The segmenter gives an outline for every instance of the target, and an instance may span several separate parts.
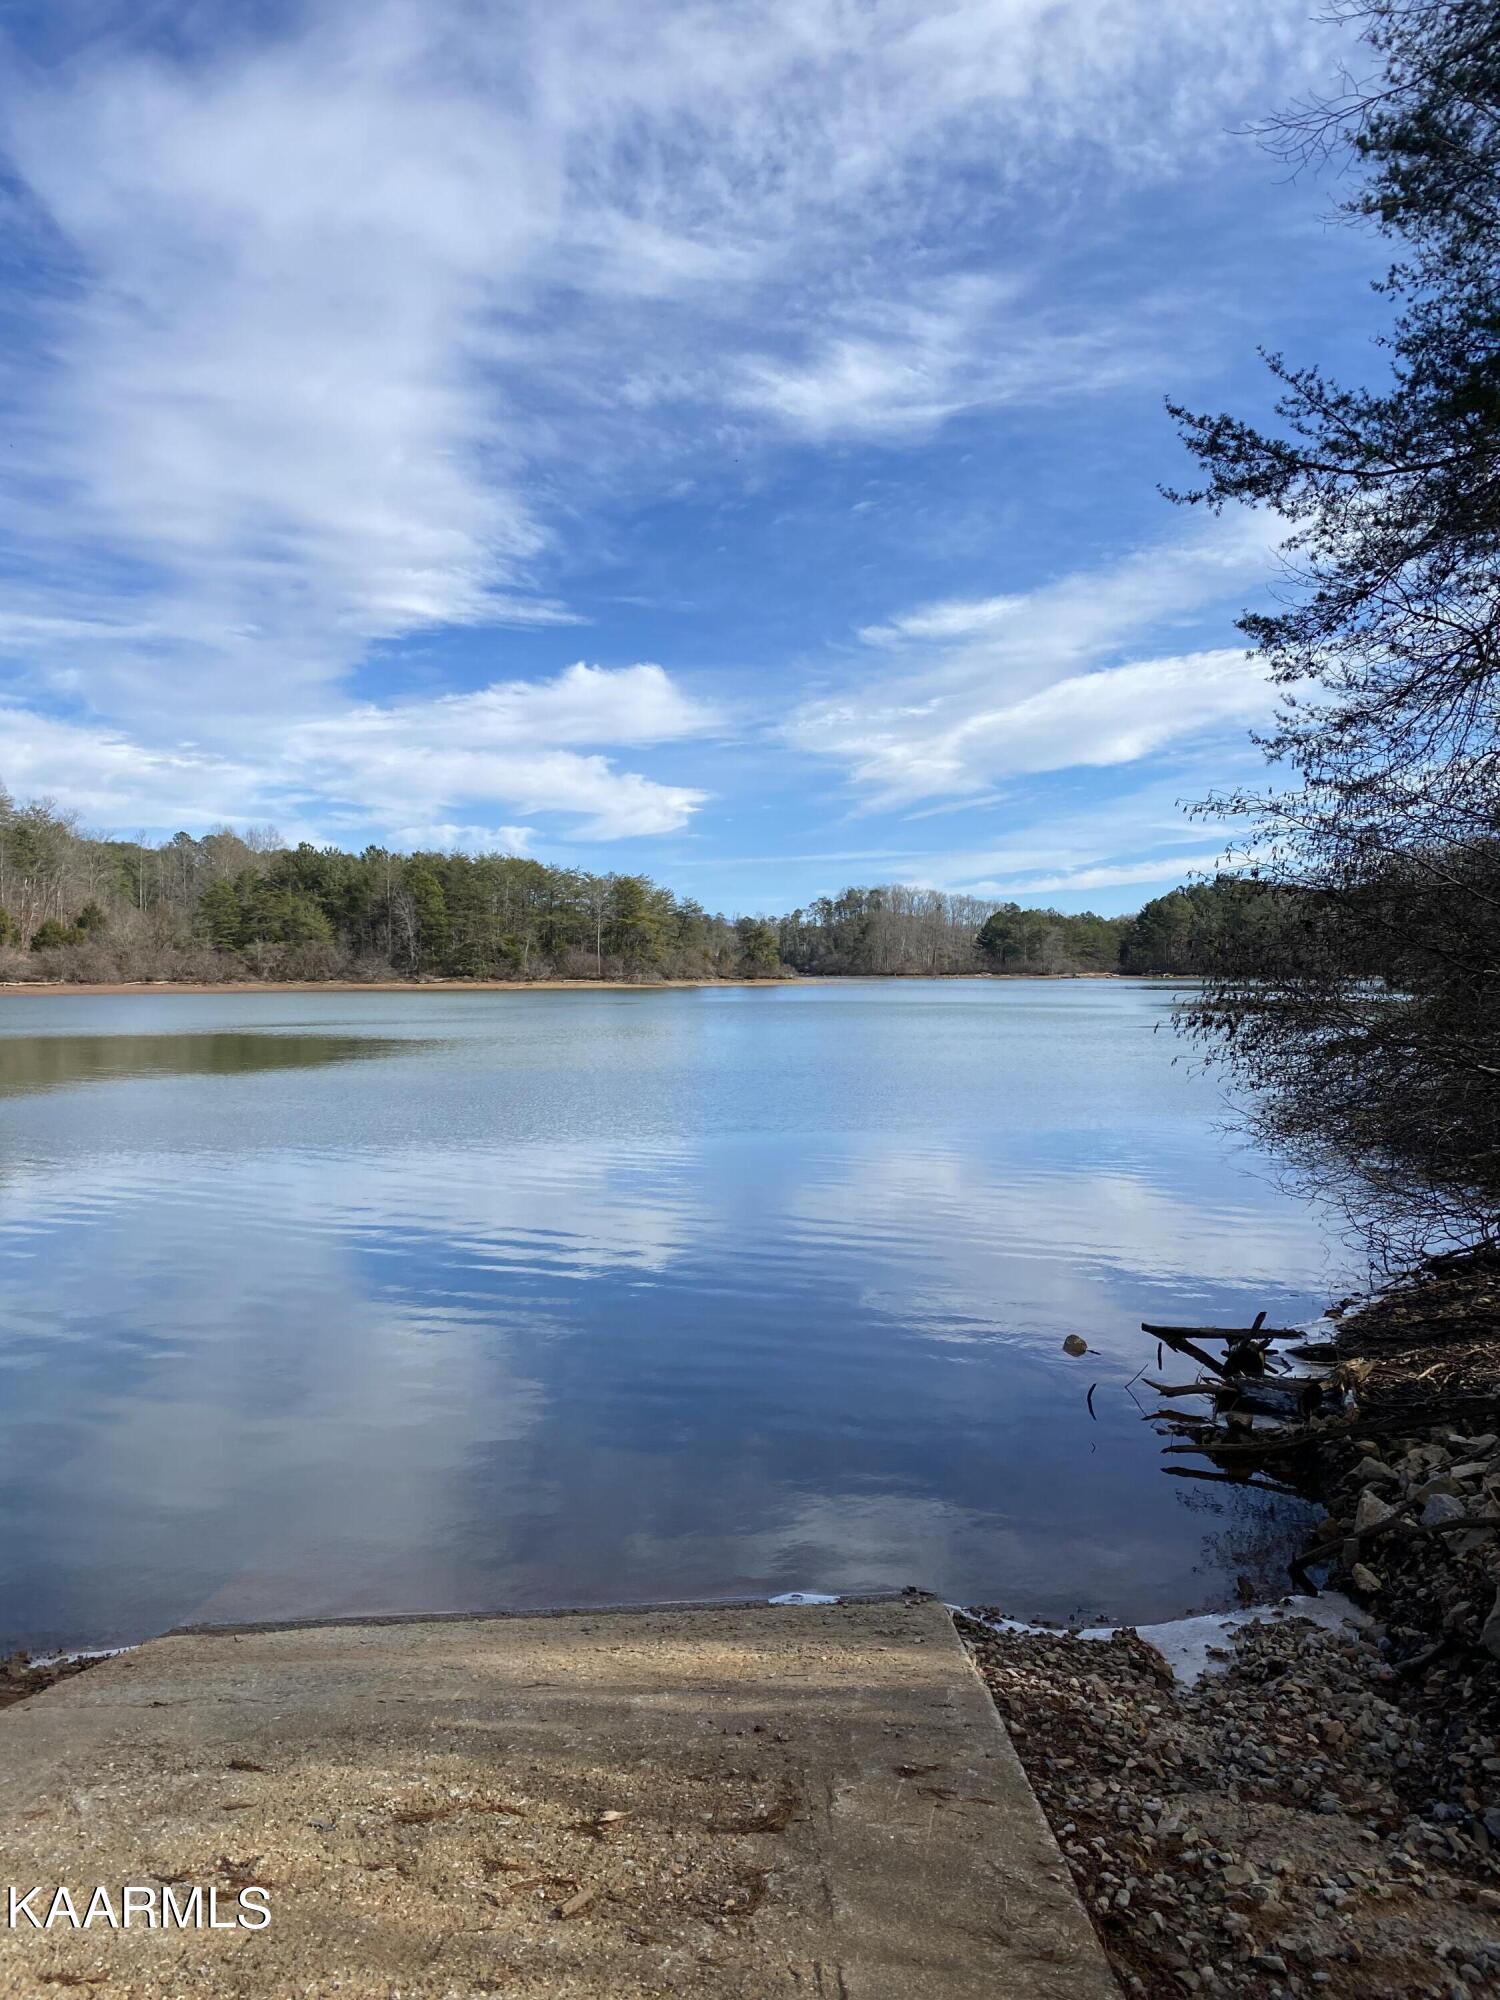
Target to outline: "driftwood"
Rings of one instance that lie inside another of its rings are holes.
[[[1336,1361],[1338,1354],[1337,1342],[1332,1341],[1308,1341],[1285,1351],[1289,1357],[1300,1360],[1322,1363]]]
[[[1142,1323],[1142,1330],[1152,1334],[1177,1351],[1184,1354],[1223,1379],[1228,1380],[1231,1372],[1226,1364],[1196,1345],[1178,1329],[1151,1326],[1147,1323]]]
[[[1248,1487],[1286,1497],[1305,1497],[1298,1487],[1268,1474],[1268,1468],[1282,1469],[1286,1461],[1349,1428],[1337,1418],[1315,1425],[1311,1422],[1326,1393],[1317,1377],[1278,1375],[1270,1358],[1271,1343],[1287,1340],[1306,1345],[1305,1330],[1267,1328],[1263,1311],[1248,1328],[1176,1326],[1142,1321],[1143,1332],[1198,1364],[1204,1374],[1187,1384],[1146,1378],[1165,1406],[1148,1413],[1148,1419],[1182,1442],[1164,1444],[1163,1453],[1212,1460],[1214,1468],[1165,1466],[1168,1475]],[[1181,1399],[1202,1399],[1212,1406],[1207,1413],[1169,1407]],[[1222,1360],[1200,1343],[1224,1347]],[[1257,1427],[1256,1419],[1277,1419],[1273,1428]]]
[[[1235,1343],[1252,1342],[1263,1345],[1280,1340],[1302,1340],[1307,1329],[1272,1329],[1259,1326],[1241,1329],[1206,1326],[1191,1326],[1177,1327],[1142,1322],[1142,1330],[1153,1337],[1171,1342],[1183,1338]]]
[[[1355,1531],[1352,1526],[1305,1549],[1288,1565],[1294,1580],[1309,1588],[1314,1588],[1305,1574],[1307,1567],[1330,1557],[1348,1541],[1354,1541],[1362,1551],[1365,1544],[1399,1530],[1407,1535],[1422,1539],[1469,1532],[1500,1530],[1500,1511],[1489,1510],[1446,1522],[1425,1524],[1410,1518],[1410,1511],[1417,1503],[1409,1501],[1390,1516],[1366,1529]]]
[[[1240,1412],[1280,1416],[1296,1413],[1310,1400],[1321,1398],[1321,1384],[1312,1378],[1296,1377],[1284,1379],[1268,1376],[1247,1378],[1241,1381],[1198,1381],[1178,1385],[1146,1377],[1147,1386],[1164,1399],[1207,1398]],[[1147,1421],[1159,1420],[1160,1412],[1147,1412]]]

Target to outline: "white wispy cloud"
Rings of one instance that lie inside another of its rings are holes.
[[[901,301],[872,301],[829,324],[818,324],[804,343],[779,357],[763,355],[750,359],[730,393],[735,402],[814,442],[859,438],[896,440],[928,434],[962,411],[1081,395],[1100,395],[1161,366],[1160,345],[1151,336],[1149,310],[1125,325],[1102,317],[1080,328],[1026,300],[1019,285],[973,275],[940,281]]]
[[[1137,369],[1172,333],[1151,300],[1076,306],[1066,325],[1040,307],[1015,222],[1045,185],[1059,224],[1107,191],[1199,170],[1229,121],[1314,65],[1303,0],[978,0],[937,11],[924,0],[763,0],[545,6],[538,0],[304,0],[271,16],[205,5],[179,37],[152,36],[165,10],[100,9],[112,27],[41,70],[13,55],[0,76],[0,125],[39,299],[22,314],[1,384],[8,406],[0,524],[26,588],[0,625],[15,702],[5,764],[48,764],[47,711],[64,704],[101,812],[157,783],[180,815],[202,776],[239,770],[245,731],[279,717],[290,745],[280,769],[246,781],[303,790],[323,771],[341,798],[389,781],[384,749],[407,724],[355,706],[338,745],[328,718],[354,670],[378,643],[440,627],[563,624],[575,615],[547,579],[562,527],[603,467],[723,450],[724,438],[909,441],[968,409],[1095,390]],[[547,714],[515,689],[423,723],[434,825],[470,801],[559,810],[621,833],[681,824],[702,796],[581,754],[555,685]],[[936,748],[932,780],[977,766],[982,755]],[[858,753],[875,781],[902,789],[878,741]],[[455,731],[484,727],[493,750],[465,748]],[[798,739],[825,748],[812,717]]]
[[[1000,897],[1023,896],[1031,900],[1046,895],[1066,893],[1071,896],[1108,888],[1176,884],[1192,876],[1212,873],[1222,864],[1221,850],[1205,848],[1123,862],[1099,862],[1074,868],[1033,871],[1017,876],[984,877],[966,886],[967,893]]]
[[[336,717],[306,726],[300,740],[329,746],[324,754],[358,753],[362,746],[460,751],[475,757],[528,745],[608,744],[622,746],[661,743],[707,733],[719,724],[714,707],[687,694],[654,662],[610,670],[578,661],[550,680],[494,683],[474,691],[382,705],[369,702],[340,712]]]
[[[399,851],[432,851],[521,856],[528,852],[537,836],[537,829],[529,826],[480,826],[443,822],[394,826],[388,831],[392,843]]]
[[[56,795],[96,824],[129,826],[158,824],[166,801],[173,820],[276,819],[285,831],[324,820],[386,829],[389,838],[421,829],[431,845],[464,844],[477,829],[449,818],[452,809],[501,803],[521,812],[559,814],[569,835],[602,840],[669,832],[684,825],[708,795],[695,787],[663,783],[618,766],[603,750],[677,740],[713,729],[714,712],[684,696],[657,665],[644,664],[612,672],[577,663],[549,682],[499,684],[467,694],[360,706],[339,715],[246,730],[236,756],[183,738],[164,747],[147,744],[121,727],[44,716],[20,707],[0,707],[0,778],[17,795]],[[492,830],[519,850],[534,829],[512,826]]]
[[[984,794],[1002,779],[1072,767],[1125,764],[1214,727],[1242,726],[1267,714],[1271,697],[1262,669],[1239,650],[1220,647],[1162,652],[1155,644],[1270,569],[1273,547],[1264,524],[1253,518],[1208,525],[1093,571],[1073,574],[1030,592],[922,605],[859,634],[883,664],[851,676],[847,691],[803,704],[789,717],[784,733],[798,748],[840,761],[866,802],[887,807]]]
[[[1008,824],[978,844],[906,859],[895,869],[895,879],[917,886],[955,890],[978,896],[1034,902],[1059,897],[1076,904],[1094,892],[1120,888],[1163,889],[1222,866],[1241,829],[1209,811],[1185,811],[1188,801],[1202,800],[1217,782],[1233,781],[1260,767],[1247,744],[1228,751],[1216,741],[1211,747],[1173,759],[1169,769],[1124,772],[1104,790],[1090,784],[1037,794],[1023,787],[1012,801]]]

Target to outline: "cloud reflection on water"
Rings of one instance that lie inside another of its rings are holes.
[[[1097,1425],[1081,1409],[1088,1377],[1119,1385],[1141,1362],[1140,1317],[1316,1303],[1325,1252],[1315,1222],[1235,1159],[1212,1125],[1212,1094],[1184,1087],[1133,988],[1087,1004],[886,1000],[876,987],[809,1021],[804,1007],[684,1009],[670,996],[571,1016],[511,999],[464,1017],[411,1000],[358,996],[385,1062],[164,1073],[11,1102],[0,1238],[0,1508],[9,1528],[0,1599],[21,1638],[106,1639],[189,1619],[474,1608],[915,1582],[1044,1614],[1156,1615],[1213,1593],[1196,1572],[1204,1524],[1158,1474],[1152,1441],[1119,1393],[1101,1395]],[[1063,1332],[1083,1329],[1102,1355],[1082,1372],[1058,1353]],[[565,1046],[584,1017],[593,1028],[582,1090]],[[883,1085],[850,1104],[849,1065]]]

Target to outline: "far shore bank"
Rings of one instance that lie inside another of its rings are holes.
[[[452,979],[279,981],[275,980],[93,982],[71,981],[0,981],[0,997],[48,994],[109,996],[190,994],[195,995],[262,993],[374,993],[596,991],[632,992],[727,988],[763,988],[901,983],[936,980],[946,983],[1153,981],[1165,984],[1185,984],[1184,975],[1091,972],[998,972],[793,975],[761,978],[627,980],[558,978],[514,980]]]

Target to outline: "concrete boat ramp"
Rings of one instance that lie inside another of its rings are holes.
[[[918,1600],[356,1623],[166,1636],[0,1713],[0,1881],[45,1919],[59,1887],[72,1898],[44,1931],[0,1908],[0,1995],[34,1999],[86,1987],[108,2000],[188,2000],[197,1995],[354,2000],[460,2000],[482,1995],[610,2000],[710,1994],[732,2000],[1117,2000],[1117,1991],[1009,1742],[941,1604]],[[119,1922],[126,1887],[135,1890],[130,1928]]]

